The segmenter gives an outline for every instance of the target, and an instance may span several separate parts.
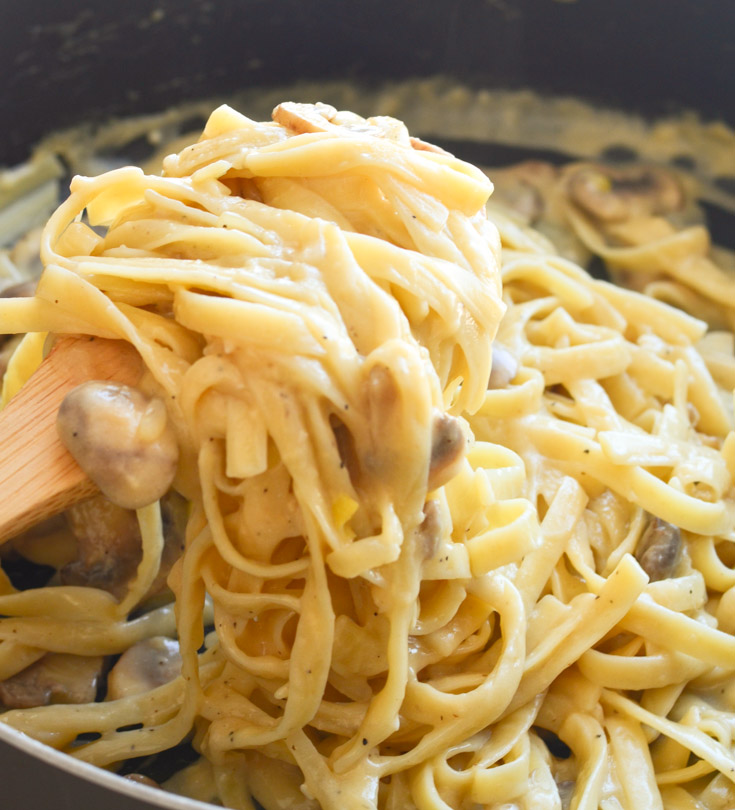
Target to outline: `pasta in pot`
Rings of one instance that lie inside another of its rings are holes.
[[[691,807],[716,808],[724,795],[735,799],[732,586],[734,436],[732,335],[708,334],[704,321],[653,298],[594,279],[508,213],[484,206],[493,187],[481,171],[411,137],[394,118],[365,119],[321,105],[282,104],[268,123],[255,123],[226,106],[213,112],[199,141],[164,160],[162,177],[127,168],[73,181],[71,195],[50,219],[43,236],[44,273],[35,298],[0,300],[0,315],[8,333],[73,332],[128,340],[145,361],[145,390],[163,399],[180,448],[174,488],[191,502],[184,551],[168,578],[176,603],[131,613],[159,575],[164,533],[158,502],[138,509],[142,549],[138,570],[120,599],[94,587],[56,586],[18,592],[4,581],[0,603],[0,671],[47,651],[88,656],[120,654],[144,639],[179,634],[182,676],[106,702],[9,710],[1,720],[79,758],[104,767],[171,748],[191,733],[202,758],[166,786],[235,807],[353,809]],[[605,229],[571,204],[565,210],[584,241],[598,248]],[[28,338],[10,360],[17,376],[27,376]],[[625,267],[639,268],[659,248],[626,254]]]

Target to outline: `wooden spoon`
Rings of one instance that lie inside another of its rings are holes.
[[[25,385],[0,413],[0,543],[98,491],[60,441],[56,428],[56,414],[65,395],[76,386],[89,380],[111,380],[134,386],[139,381],[143,368],[140,357],[133,347],[125,341],[82,336],[60,337],[49,354]]]

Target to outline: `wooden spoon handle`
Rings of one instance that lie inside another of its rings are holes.
[[[142,373],[142,361],[133,347],[125,341],[82,336],[60,337],[48,356],[24,386],[0,413],[0,542],[17,535],[26,529],[98,491],[60,441],[56,428],[56,414],[65,395],[76,386],[89,380],[111,380],[135,386]]]

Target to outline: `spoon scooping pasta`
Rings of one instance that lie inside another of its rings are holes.
[[[65,395],[76,386],[91,379],[110,380],[131,384],[137,383],[141,373],[141,364],[136,352],[125,342],[100,339],[65,337],[60,339],[34,375],[0,413],[0,483],[4,496],[0,503],[0,541],[17,534],[96,492],[97,488],[71,456],[59,439],[56,426],[58,410]]]

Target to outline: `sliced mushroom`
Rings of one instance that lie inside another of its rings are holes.
[[[78,559],[64,566],[59,573],[62,584],[89,586],[104,589],[119,597],[125,592],[127,584],[135,574],[142,556],[141,537],[135,512],[117,506],[101,495],[72,506],[66,513],[67,521],[78,542]]]
[[[681,534],[679,528],[657,517],[653,517],[638,542],[635,556],[652,581],[658,581],[672,577],[677,567],[681,557]]]
[[[3,335],[0,335],[0,383],[7,370],[11,358],[23,337],[20,335],[7,338]]]
[[[337,414],[331,414],[330,420],[342,465],[346,468],[354,486],[358,487],[364,484],[367,477],[383,475],[390,464],[394,448],[385,438],[386,428],[395,422],[397,409],[400,402],[400,393],[392,372],[386,365],[376,364],[369,369],[363,384],[365,408],[369,419],[370,432],[366,442],[360,447],[347,426]]]
[[[34,280],[27,280],[5,287],[0,293],[0,297],[5,298],[28,297],[32,297],[35,293],[37,282]]]
[[[437,501],[433,500],[428,500],[424,507],[424,519],[419,527],[420,540],[423,551],[424,559],[432,559],[435,555],[439,546],[441,535],[441,519]]]
[[[359,481],[360,469],[355,445],[354,438],[345,424],[338,416],[332,414],[330,417],[330,425],[334,436],[341,464],[347,471],[353,485],[357,485]]]
[[[333,106],[321,103],[311,104],[292,102],[285,102],[276,106],[272,113],[273,121],[297,134],[324,132],[332,128],[330,122],[336,116],[337,111]]]
[[[46,705],[54,703],[77,704],[93,702],[96,698],[99,681],[102,675],[104,660],[102,656],[82,656],[63,653],[48,653],[41,659],[17,674],[0,683],[0,701],[5,708],[27,708]]]
[[[78,558],[60,569],[61,584],[94,587],[106,590],[118,597],[125,593],[128,584],[135,574],[142,556],[142,543],[136,513],[119,507],[101,495],[76,504],[65,513],[67,521],[78,542]],[[183,550],[185,528],[188,508],[185,499],[171,491],[161,500],[162,518],[165,543],[158,576],[152,586],[148,596],[153,595],[162,589],[171,567]]]
[[[29,231],[16,241],[9,253],[9,257],[13,263],[23,275],[36,279],[40,276],[43,266],[40,256],[41,239],[43,231],[43,226],[37,226]],[[36,280],[31,282],[35,291]]]
[[[569,175],[567,188],[570,199],[588,214],[606,223],[619,222],[630,219],[668,214],[681,209],[685,203],[684,190],[674,173],[661,167],[646,165],[637,165],[621,168],[598,165],[585,164],[573,170]]]
[[[405,126],[401,121],[387,116],[374,116],[366,119],[352,112],[338,110],[330,105],[322,103],[310,104],[291,102],[285,102],[278,105],[272,112],[272,117],[275,122],[297,134],[326,132],[333,131],[343,136],[351,133],[360,136],[365,135],[385,138],[408,145],[408,138]],[[437,146],[433,148],[434,152],[438,150]]]
[[[181,659],[178,641],[162,636],[157,636],[137,643],[124,652],[109,673],[107,681],[107,700],[114,700],[133,695],[142,694],[171,681],[181,673]]]
[[[435,419],[433,427],[428,489],[431,490],[443,485],[454,475],[457,466],[463,457],[466,444],[466,438],[458,420],[446,414],[442,414]]]
[[[544,215],[551,192],[559,173],[558,169],[549,163],[536,160],[522,162],[506,168],[488,171],[490,178],[493,182],[494,190],[490,200],[516,213],[526,224],[534,224]]]
[[[175,562],[179,559],[185,548],[185,537],[189,514],[189,502],[182,496],[172,490],[167,493],[161,500],[161,513],[164,544],[158,576],[151,586],[149,596],[157,593],[164,588],[169,573]]]
[[[343,421],[336,414],[330,415],[330,423],[335,439],[342,466],[346,468],[354,486],[359,487],[371,478],[375,479],[395,474],[397,438],[394,432],[389,440],[390,431],[403,418],[400,408],[401,394],[391,370],[386,366],[378,364],[371,368],[364,385],[366,409],[369,418],[370,428],[368,441],[361,447]],[[466,443],[466,437],[459,420],[440,412],[434,417],[429,465],[428,489],[434,489],[442,485],[454,475],[458,462],[462,459]]]
[[[123,508],[135,509],[156,501],[171,487],[178,461],[178,447],[174,431],[168,421],[164,403],[156,398],[149,398],[137,388],[112,382],[90,381],[74,388],[64,399],[58,413],[57,426],[61,440],[82,468],[109,499]]]
[[[495,342],[492,348],[492,363],[491,372],[488,383],[488,389],[498,389],[507,387],[515,377],[518,371],[518,362],[515,356],[509,352],[506,348]]]
[[[448,156],[452,156],[451,153],[439,146],[430,142],[425,141],[417,137],[411,136],[409,138],[409,143],[414,150],[431,152]]]

